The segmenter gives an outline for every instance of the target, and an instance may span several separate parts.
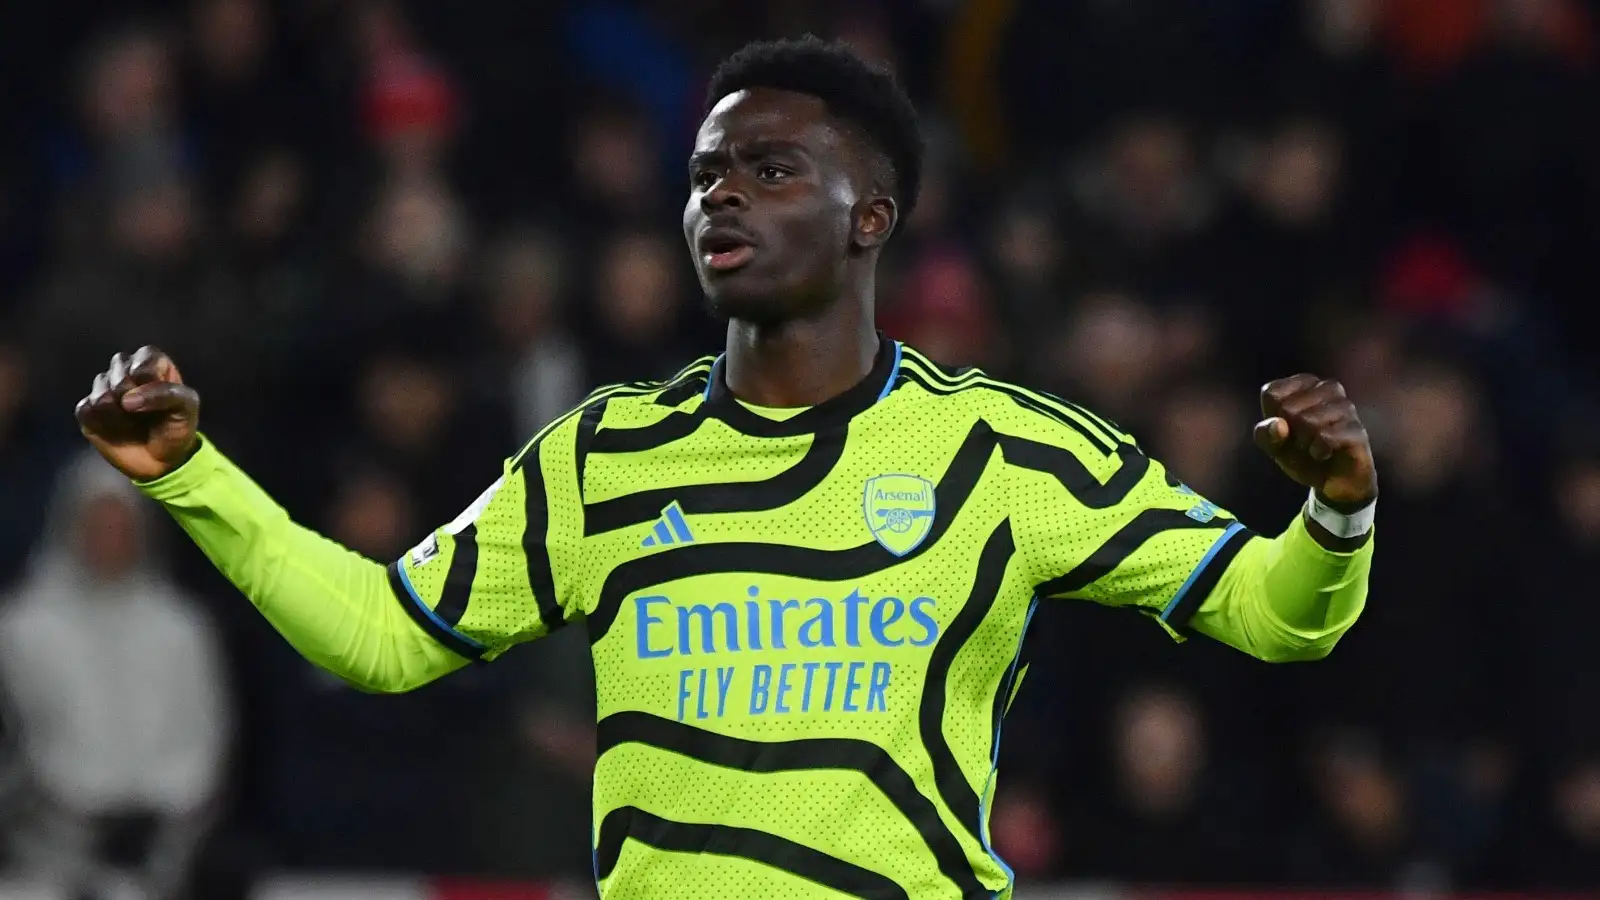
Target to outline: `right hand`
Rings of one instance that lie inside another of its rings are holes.
[[[120,352],[112,357],[108,370],[96,376],[90,394],[78,402],[75,412],[82,433],[105,459],[131,479],[146,482],[164,476],[186,462],[198,446],[198,419],[200,399],[196,391],[185,385],[176,366],[168,356],[153,346],[144,346],[129,358]]]

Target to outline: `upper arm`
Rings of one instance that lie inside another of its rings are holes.
[[[1019,550],[1040,596],[1088,599],[1106,605],[1135,607],[1158,618],[1170,629],[1184,623],[1208,596],[1233,557],[1253,535],[1227,512],[1172,477],[1160,462],[1147,456],[1132,438],[1099,419],[1062,409],[1057,417],[1041,413],[1007,422],[1001,440],[1009,482],[1011,512]]]
[[[514,644],[538,638],[564,625],[576,612],[573,599],[579,592],[559,575],[577,568],[567,564],[582,527],[568,512],[580,508],[574,465],[575,418],[567,417],[551,427],[523,451],[505,462],[501,476],[455,519],[441,527],[388,567],[392,586],[414,621],[441,643],[469,659],[492,659]]]

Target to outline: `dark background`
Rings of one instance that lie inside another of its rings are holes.
[[[933,355],[1069,396],[1120,422],[1188,482],[1270,534],[1303,497],[1248,445],[1260,383],[1305,369],[1343,379],[1373,433],[1384,488],[1378,554],[1366,616],[1326,663],[1272,667],[1199,639],[1178,647],[1139,616],[1065,604],[1042,611],[1029,642],[1035,662],[1007,726],[993,841],[1026,882],[1089,879],[1156,883],[1600,890],[1600,726],[1592,636],[1600,633],[1600,356],[1590,324],[1600,282],[1600,4],[1569,0],[891,0],[878,2],[218,0],[154,3],[53,0],[0,11],[0,590],[9,696],[3,807],[15,872],[123,871],[165,886],[198,872],[200,897],[227,897],[257,871],[294,868],[585,879],[589,864],[590,675],[581,638],[569,634],[402,698],[371,698],[333,683],[299,659],[166,523],[141,540],[137,505],[85,469],[70,409],[114,351],[158,343],[204,393],[206,431],[300,520],[377,559],[391,559],[471,500],[522,440],[597,383],[666,375],[722,339],[701,308],[677,223],[703,87],[718,58],[749,39],[817,31],[894,66],[925,113],[931,156],[924,201],[885,259],[879,324]],[[155,726],[60,710],[132,709],[119,691],[178,721],[162,731],[171,748],[207,762],[181,790],[130,764],[115,787],[101,765],[40,752],[49,740],[117,749]],[[165,632],[121,625],[125,596],[146,597],[176,624]],[[96,665],[70,687],[44,669],[77,653]],[[206,707],[178,699],[197,676],[227,688]],[[111,634],[114,660],[78,634]]]

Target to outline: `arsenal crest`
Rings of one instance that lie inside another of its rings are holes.
[[[934,519],[936,504],[933,483],[925,478],[906,474],[887,474],[870,478],[865,484],[863,510],[869,530],[882,546],[896,556],[904,556],[920,545],[930,532]]]

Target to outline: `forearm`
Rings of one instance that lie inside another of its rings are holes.
[[[411,621],[393,595],[383,567],[299,525],[256,484],[207,442],[186,464],[161,479],[138,485],[148,495],[162,503],[217,568],[257,607],[274,627],[307,659],[366,691],[395,692],[413,689],[465,664],[465,660],[438,644]]]
[[[1310,534],[1302,514],[1276,539],[1251,539],[1220,578],[1215,590],[1189,621],[1192,628],[1262,659],[1274,662],[1324,658],[1356,620],[1365,605],[1373,548],[1372,536],[1351,552],[1338,552],[1323,547]]]

